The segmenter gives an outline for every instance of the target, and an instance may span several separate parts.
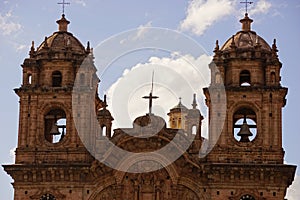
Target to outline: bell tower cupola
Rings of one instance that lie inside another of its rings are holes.
[[[283,163],[282,138],[282,109],[286,102],[287,88],[281,86],[280,70],[282,65],[278,58],[277,51],[277,47],[275,41],[272,47],[261,37],[250,28],[253,21],[246,13],[244,18],[239,21],[242,23],[242,29],[228,39],[220,49],[218,41],[217,40],[213,60],[210,64],[211,74],[211,83],[210,87],[204,89],[207,100],[207,104],[210,110],[210,117],[218,117],[215,113],[225,117],[225,124],[217,143],[220,148],[229,149],[239,149],[238,152],[251,148],[254,153],[258,147],[262,148],[262,151],[256,160],[260,162]],[[224,156],[224,159],[231,160],[239,160],[242,162],[247,162],[247,157],[234,156],[234,152]],[[224,97],[214,94],[212,87],[216,88],[224,86],[225,92]],[[220,106],[225,103],[227,108],[219,112],[212,109]],[[212,128],[209,134],[214,135]],[[219,160],[221,157],[215,158],[210,158]],[[219,100],[224,98],[224,102]]]
[[[292,183],[296,167],[284,165],[284,152],[282,144],[282,109],[286,103],[287,88],[282,86],[280,72],[282,65],[278,58],[277,51],[276,40],[274,40],[272,47],[261,37],[250,28],[253,21],[246,13],[244,18],[239,21],[243,24],[241,30],[229,38],[220,49],[218,40],[216,43],[213,59],[209,66],[211,71],[211,83],[209,87],[204,89],[209,116],[209,153],[206,158],[208,162],[215,163],[231,169],[219,176],[230,177],[230,182],[234,183],[239,182],[243,186],[234,191],[238,194],[235,199],[258,199],[263,196],[263,199],[284,199],[287,187]],[[268,197],[268,191],[262,188],[276,188],[277,193],[273,191],[273,196]],[[277,173],[274,178],[270,178],[269,171]],[[250,171],[253,169],[260,169],[257,173]],[[249,169],[244,169],[240,166],[249,166]],[[275,177],[281,177],[280,180],[275,181]],[[246,191],[244,185],[248,186]],[[246,0],[244,3],[251,3]],[[223,181],[220,187],[223,188]],[[215,180],[220,180],[217,176]]]
[[[102,102],[95,93],[91,95],[82,92],[74,98],[74,88],[78,88],[78,91],[96,91],[99,80],[96,74],[96,69],[93,59],[92,50],[89,44],[85,48],[82,44],[68,29],[69,22],[63,13],[62,18],[57,21],[59,29],[50,36],[46,36],[44,40],[39,46],[35,47],[33,41],[30,49],[29,57],[25,59],[22,65],[23,79],[21,86],[14,90],[20,99],[18,142],[16,150],[16,156],[15,165],[7,166],[6,171],[14,178],[15,194],[15,199],[74,199],[79,198],[80,192],[75,190],[72,185],[68,191],[74,190],[73,194],[69,193],[67,197],[59,192],[65,190],[61,188],[71,186],[63,182],[67,180],[74,181],[77,175],[82,174],[93,158],[86,149],[79,136],[74,122],[75,116],[80,118],[80,112],[74,114],[74,107],[86,111],[89,107],[85,105],[87,99],[92,99],[97,108],[90,108],[96,110],[100,108]],[[86,118],[87,127],[92,127],[95,123],[90,118]],[[54,187],[49,187],[54,181],[56,186]],[[58,187],[63,190],[58,191]],[[90,133],[89,129],[85,130]]]

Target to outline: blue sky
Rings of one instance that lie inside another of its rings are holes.
[[[121,1],[111,0],[94,1],[90,0],[70,0],[71,5],[66,5],[66,18],[71,21],[69,29],[85,46],[88,40],[94,48],[100,43],[110,37],[125,31],[137,28],[156,27],[171,29],[190,37],[203,47],[204,51],[211,57],[217,38],[221,45],[241,28],[239,21],[243,16],[244,8],[238,1],[226,0],[193,0],[189,1],[179,0],[154,0],[150,1],[132,0]],[[45,36],[49,36],[58,29],[55,21],[61,17],[61,8],[56,1],[42,0],[29,0],[23,1],[11,0],[0,2],[0,65],[1,69],[0,80],[1,95],[0,114],[1,135],[0,148],[0,163],[13,163],[12,151],[16,147],[18,128],[18,98],[12,89],[21,86],[21,64],[28,55],[32,39],[37,47],[43,41]],[[285,158],[286,163],[300,165],[299,148],[300,134],[297,128],[300,110],[299,100],[300,96],[298,87],[300,70],[299,64],[300,26],[300,1],[274,0],[256,0],[249,8],[249,15],[254,21],[251,27],[271,45],[274,38],[276,38],[279,51],[279,57],[284,66],[281,71],[282,79],[282,85],[288,87],[287,104],[283,111],[283,145],[286,153]],[[0,199],[12,199],[13,192],[10,179],[3,170],[0,170]],[[103,78],[99,89],[108,92],[112,83],[118,80],[109,76],[107,80]],[[298,193],[292,188],[287,196],[292,200],[299,197],[300,184],[299,177],[294,186],[299,188]],[[121,69],[116,69],[116,73],[122,75],[125,69],[130,69],[140,63],[129,64],[125,62]],[[189,100],[184,104],[189,105]],[[300,176],[300,170],[296,176]]]

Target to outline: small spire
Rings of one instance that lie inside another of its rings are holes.
[[[48,46],[47,39],[48,39],[46,35],[45,37],[44,44],[44,48],[47,48]]]
[[[276,43],[276,39],[273,40],[272,48],[273,52],[278,52],[277,46]]]
[[[88,40],[87,45],[86,51],[89,53],[90,53],[90,49],[91,51],[90,46],[90,42]]]
[[[29,54],[31,58],[34,54],[35,52],[34,44],[34,41],[32,41],[32,43]]]
[[[64,14],[62,14],[62,18],[56,21],[56,22],[59,26],[59,28],[58,28],[60,32],[67,32],[68,26],[68,24],[71,22],[66,19]]]
[[[219,51],[219,47],[218,40],[216,40],[216,45],[214,51],[215,52]]]
[[[196,109],[197,105],[196,98],[196,94],[193,94],[193,101],[192,105],[193,109]]]
[[[247,31],[251,31],[251,23],[254,21],[248,17],[248,13],[245,13],[245,17],[239,21],[242,23],[242,31],[249,32]]]
[[[104,96],[104,105],[103,110],[106,110],[107,104],[106,97],[106,93]]]

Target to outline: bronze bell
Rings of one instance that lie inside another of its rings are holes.
[[[249,137],[250,136],[252,136],[253,135],[250,130],[246,120],[246,117],[244,117],[244,120],[242,125],[241,126],[240,130],[237,135],[241,137],[240,142],[250,142]]]
[[[60,133],[58,129],[58,127],[56,123],[54,123],[50,131],[50,135],[60,135]]]

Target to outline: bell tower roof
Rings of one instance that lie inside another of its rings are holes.
[[[266,51],[271,52],[271,48],[269,44],[261,37],[257,34],[256,33],[255,31],[251,30],[251,23],[254,21],[250,18],[246,12],[244,18],[239,21],[242,23],[242,29],[239,31],[234,35],[227,40],[221,48],[220,50],[223,51],[229,50],[233,49],[233,48],[246,50],[247,49],[253,49],[257,46],[260,46],[261,49]]]
[[[57,20],[56,22],[58,25],[58,31],[54,32],[51,36],[47,37],[45,37],[45,39],[37,49],[37,54],[38,54],[46,50],[50,50],[53,52],[62,52],[68,49],[72,50],[72,52],[77,54],[86,55],[90,51],[89,47],[89,43],[87,49],[83,46],[79,40],[70,32],[68,32],[68,24],[71,22],[66,19],[65,14],[62,14],[62,15],[61,19]]]

